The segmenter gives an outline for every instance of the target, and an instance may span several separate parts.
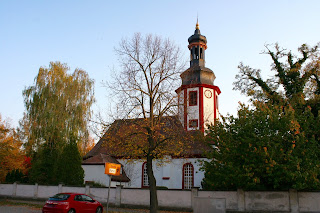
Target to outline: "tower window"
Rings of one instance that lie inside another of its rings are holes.
[[[199,51],[197,46],[195,49],[195,59],[199,59]]]
[[[200,48],[200,59],[203,59],[203,48]]]
[[[196,106],[197,104],[197,91],[190,91],[189,94],[189,106]]]
[[[189,120],[189,128],[194,128],[198,127],[198,120],[196,119],[192,120]]]
[[[185,189],[191,189],[193,187],[194,183],[194,169],[192,164],[191,163],[187,163],[183,165],[183,184],[182,188]]]

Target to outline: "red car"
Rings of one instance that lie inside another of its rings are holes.
[[[43,213],[94,213],[94,212],[98,213],[102,213],[103,211],[103,206],[97,201],[93,199],[89,196],[84,194],[74,193],[59,193],[49,198],[49,199],[44,206],[42,210]]]

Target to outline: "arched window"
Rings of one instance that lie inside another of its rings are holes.
[[[145,161],[142,166],[142,188],[149,187],[149,184],[147,172],[147,166]]]
[[[182,185],[182,189],[191,189],[194,185],[194,169],[192,164],[191,163],[187,163],[183,165],[183,176]]]

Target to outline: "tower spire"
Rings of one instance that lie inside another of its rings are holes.
[[[219,118],[218,101],[218,95],[221,93],[220,88],[214,85],[215,75],[211,69],[205,67],[205,51],[207,48],[207,40],[205,36],[200,33],[198,18],[197,16],[196,28],[194,34],[188,38],[188,48],[190,51],[190,67],[181,74],[182,84],[176,91],[178,95],[178,102],[179,118],[183,126],[186,131],[199,130],[203,132],[207,129],[207,125],[214,124],[215,120]]]
[[[200,30],[199,29],[198,16],[197,14],[197,21],[196,26],[196,30]]]

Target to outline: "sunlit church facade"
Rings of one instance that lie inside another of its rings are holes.
[[[211,69],[205,67],[205,52],[207,48],[207,40],[205,36],[200,33],[199,25],[197,22],[195,32],[188,39],[190,54],[190,67],[181,74],[182,84],[176,91],[178,95],[178,118],[181,123],[181,127],[186,131],[201,130],[204,134],[207,125],[212,124],[219,116],[218,101],[218,97],[221,92],[218,86],[214,86],[215,75]],[[141,159],[129,160],[113,157],[103,145],[104,141],[103,136],[96,145],[84,158],[82,165],[85,172],[85,181],[99,183],[108,187],[109,181],[109,177],[104,174],[104,166],[106,162],[117,163],[122,164],[122,174],[119,176],[112,176],[112,186],[121,184],[125,187],[138,188],[148,188],[148,179],[146,171],[146,160]],[[193,187],[197,187],[201,188],[201,182],[204,177],[204,171],[200,171],[201,165],[201,161],[206,160],[203,154],[195,148],[193,153],[188,157],[179,158],[169,156],[165,159],[154,161],[154,173],[158,186],[166,187],[170,189],[190,189]]]

